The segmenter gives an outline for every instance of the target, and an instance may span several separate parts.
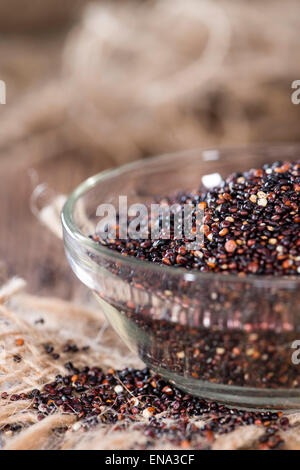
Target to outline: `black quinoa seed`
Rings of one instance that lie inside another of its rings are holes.
[[[14,362],[19,363],[22,361],[22,356],[18,354],[15,354],[13,357]]]

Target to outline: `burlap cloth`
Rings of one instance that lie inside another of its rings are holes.
[[[79,351],[76,355],[76,366],[88,365],[107,368],[142,367],[142,361],[127,349],[105,320],[101,312],[91,299],[89,308],[52,298],[41,298],[26,294],[24,280],[14,278],[3,286],[0,291],[0,323],[1,327],[0,342],[0,392],[6,391],[10,394],[30,391],[54,380],[56,373],[66,374],[63,364],[68,360],[68,353],[62,354],[59,360],[55,361],[47,356],[43,344],[50,343],[59,351],[67,341],[73,341],[79,346],[90,346],[88,352]],[[76,417],[57,410],[42,421],[38,421],[37,411],[31,408],[32,400],[12,401],[0,399],[0,409],[1,449],[133,449],[143,446],[147,439],[143,431],[136,428],[136,424],[129,421],[123,431],[114,431],[115,425],[100,423],[88,431],[75,424]],[[217,436],[211,445],[212,449],[250,449],[265,430],[255,425],[247,425],[228,434]],[[287,431],[281,431],[285,449],[300,449],[300,413],[289,415],[291,426]],[[172,449],[173,447],[167,439],[163,438],[153,442],[152,449]],[[17,434],[5,430],[7,424],[19,424],[23,427]],[[199,426],[203,424],[203,418],[193,417],[192,422]],[[13,359],[16,354],[23,358],[18,364]],[[199,448],[206,443],[204,438],[199,438]],[[18,345],[18,339],[23,339],[24,345]],[[142,414],[139,418],[139,423],[144,419]]]
[[[300,107],[291,104],[291,84],[299,76],[299,21],[297,0],[261,2],[202,0],[200,9],[198,0],[153,0],[144,2],[123,0],[111,2],[94,2],[86,8],[81,19],[65,38],[54,33],[54,43],[47,44],[44,36],[29,40],[12,38],[3,40],[0,45],[1,79],[7,81],[9,107],[1,107],[0,124],[0,149],[26,144],[32,154],[40,147],[46,156],[56,149],[80,148],[85,154],[96,150],[103,161],[103,167],[117,164],[147,155],[198,146],[233,145],[246,142],[299,140],[299,119]],[[47,5],[55,10],[59,2],[47,0]],[[16,17],[14,8],[12,18]]]

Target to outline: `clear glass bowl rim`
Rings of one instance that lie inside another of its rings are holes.
[[[73,216],[73,212],[77,202],[86,193],[102,182],[114,177],[121,175],[125,172],[139,168],[150,169],[157,163],[168,160],[181,155],[192,155],[195,153],[210,151],[242,152],[248,150],[254,151],[255,150],[273,149],[295,148],[300,153],[300,143],[296,142],[291,142],[287,143],[275,143],[254,144],[241,146],[231,147],[224,146],[220,147],[202,147],[161,154],[151,157],[134,161],[120,166],[116,168],[105,170],[90,177],[83,181],[69,196],[63,207],[61,214],[61,220],[63,228],[75,243],[82,247],[85,247],[87,251],[91,251],[125,264],[133,269],[138,268],[184,279],[185,281],[200,282],[204,280],[218,281],[236,283],[244,283],[275,288],[291,288],[300,287],[300,279],[291,278],[282,276],[252,275],[239,276],[236,274],[225,274],[201,272],[194,270],[187,270],[170,266],[164,266],[137,258],[127,256],[126,258],[119,253],[104,246],[96,243],[83,234],[75,222]]]

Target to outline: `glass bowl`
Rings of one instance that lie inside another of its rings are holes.
[[[108,320],[124,341],[150,368],[189,393],[237,407],[267,409],[300,409],[300,368],[297,350],[300,343],[300,282],[297,276],[291,278],[260,276],[245,276],[205,273],[160,265],[121,254],[96,243],[88,237],[96,232],[96,224],[100,221],[95,212],[99,204],[108,203],[118,206],[119,195],[127,196],[128,204],[152,202],[155,197],[196,188],[203,182],[220,175],[224,177],[235,171],[243,171],[261,166],[265,163],[278,160],[300,160],[300,144],[254,146],[234,149],[184,151],[143,160],[95,175],[84,182],[69,197],[62,211],[62,221],[66,254],[71,267],[79,279],[94,292]]]

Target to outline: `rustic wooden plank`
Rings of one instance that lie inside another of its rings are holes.
[[[36,161],[32,165],[27,160],[25,168],[13,159],[2,170],[0,161],[0,212],[1,216],[0,233],[0,261],[6,265],[7,276],[17,275],[22,277],[28,281],[28,290],[33,293],[41,295],[52,295],[67,299],[82,297],[85,289],[71,272],[64,254],[63,243],[37,220],[30,210],[30,197],[33,191],[29,170],[33,168],[38,176],[40,182],[45,182],[58,193],[67,194],[83,180],[109,166],[99,155],[83,155],[78,152],[71,151],[64,154],[58,154],[44,160]]]

